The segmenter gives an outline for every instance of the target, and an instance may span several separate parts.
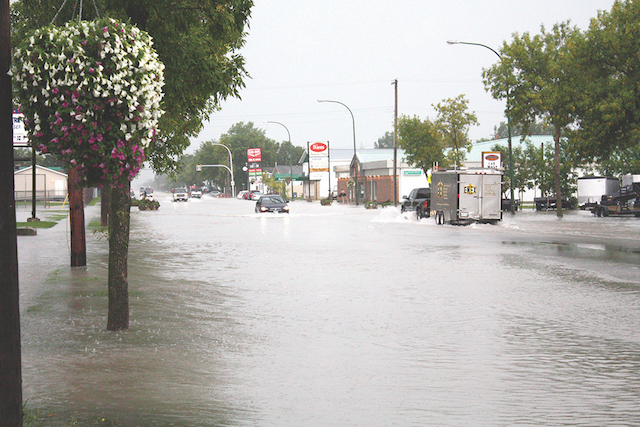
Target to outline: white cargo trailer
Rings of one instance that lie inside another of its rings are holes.
[[[501,201],[502,185],[502,172],[495,169],[464,169],[462,170],[442,170],[433,172],[431,179],[431,214],[438,224],[449,223],[459,225],[465,225],[473,222],[490,223],[496,223],[502,219]]]
[[[597,176],[586,176],[577,179],[577,202],[579,207],[584,209],[592,207],[599,203],[603,196],[614,196],[618,194],[620,190],[620,181],[616,178]]]

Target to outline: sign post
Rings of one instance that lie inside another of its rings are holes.
[[[262,176],[261,157],[261,148],[252,148],[247,150],[247,163],[249,183],[249,188],[251,181],[251,176],[256,180],[253,182],[259,182]],[[248,188],[249,192],[252,189]]]
[[[329,184],[329,198],[331,198],[331,178],[330,169],[329,146],[329,142],[316,142],[314,143],[308,143],[309,161],[309,180],[321,180],[325,173],[329,173],[328,186]]]

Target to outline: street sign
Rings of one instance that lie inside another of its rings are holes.
[[[494,151],[490,152],[482,152],[482,167],[490,169],[498,169],[502,167],[502,159],[500,151]]]
[[[28,135],[24,126],[24,114],[23,114],[17,110],[14,110],[13,115],[13,146],[19,146],[24,147],[28,146],[29,140]]]
[[[323,142],[318,142],[314,143],[311,143],[309,146],[310,152],[310,156],[322,156],[326,157],[329,155],[328,144]]]
[[[311,180],[322,180],[324,175],[329,173],[330,169],[329,156],[329,144],[324,142],[317,142],[313,143],[308,143],[309,159],[309,176]]]
[[[261,149],[259,148],[254,148],[250,149],[247,149],[247,158],[249,163],[256,162],[261,162]]]

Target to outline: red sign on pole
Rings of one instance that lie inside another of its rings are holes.
[[[259,148],[254,148],[252,149],[247,149],[247,154],[248,162],[261,162],[261,149]]]
[[[311,151],[310,155],[319,156],[328,156],[328,144],[321,142],[317,142],[309,145],[310,151]]]

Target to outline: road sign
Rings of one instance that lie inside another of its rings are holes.
[[[254,162],[261,162],[261,149],[259,148],[254,148],[250,149],[247,149],[247,158],[249,163]]]
[[[24,121],[23,123],[24,116],[23,114],[14,110],[13,117],[13,146],[20,146],[24,147],[28,146],[29,140],[28,135],[24,126]]]

